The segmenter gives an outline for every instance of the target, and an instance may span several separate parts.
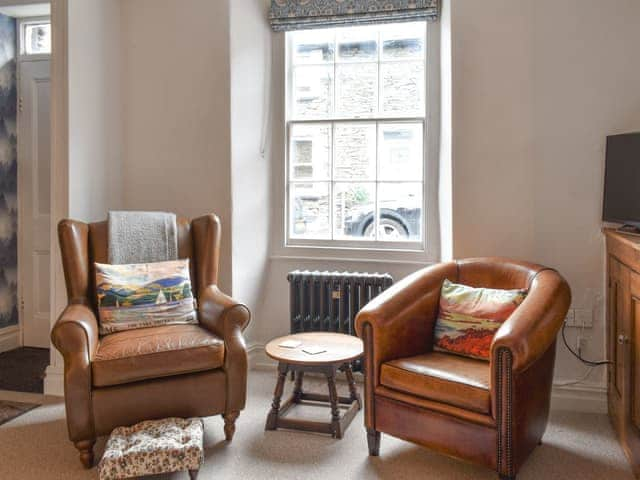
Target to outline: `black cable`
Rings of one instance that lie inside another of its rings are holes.
[[[575,356],[579,360],[585,364],[592,367],[610,364],[613,364],[613,362],[608,360],[598,361],[593,361],[587,360],[583,358],[570,347],[567,341],[565,333],[565,329],[567,326],[566,322],[564,322],[562,328],[562,338],[565,345],[569,352]]]

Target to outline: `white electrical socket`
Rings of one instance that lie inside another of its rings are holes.
[[[575,319],[575,313],[574,309],[569,309],[566,315],[565,319],[565,323],[567,327],[574,327],[576,326]]]
[[[593,313],[591,309],[574,309],[574,322],[576,327],[589,328],[593,328]]]

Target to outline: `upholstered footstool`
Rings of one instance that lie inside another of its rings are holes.
[[[105,452],[98,466],[100,480],[117,480],[148,475],[184,471],[188,471],[191,479],[197,478],[199,468],[204,463],[203,440],[203,427],[202,420],[197,418],[188,419],[168,418],[163,420],[145,421],[130,427],[118,427],[111,434],[106,446]]]

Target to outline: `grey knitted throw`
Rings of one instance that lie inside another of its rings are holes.
[[[114,211],[108,213],[108,251],[110,264],[121,264],[148,263],[178,259],[176,214],[161,212]]]

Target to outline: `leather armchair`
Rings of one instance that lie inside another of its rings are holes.
[[[52,330],[52,342],[64,357],[64,378],[66,413],[69,437],[79,451],[82,463],[87,469],[93,465],[93,447],[97,436],[108,434],[117,426],[129,425],[145,420],[169,417],[201,417],[222,414],[226,440],[231,441],[235,431],[235,422],[245,405],[247,376],[247,353],[242,333],[249,323],[250,315],[248,308],[222,293],[217,287],[220,237],[220,222],[217,216],[211,214],[190,221],[178,219],[178,257],[190,259],[192,285],[198,302],[199,325],[170,325],[115,333],[101,338],[99,334],[96,304],[94,262],[107,263],[107,221],[89,224],[66,219],[59,223],[58,230],[68,297],[68,304]]]
[[[486,466],[498,472],[501,479],[515,479],[518,470],[541,440],[548,418],[555,354],[555,340],[570,305],[571,296],[568,284],[555,270],[529,263],[497,258],[479,258],[439,264],[421,270],[406,278],[378,296],[359,313],[356,319],[356,332],[364,340],[365,360],[365,421],[370,455],[378,456],[381,432],[419,444],[444,454]],[[444,279],[472,286],[505,289],[527,288],[527,298],[499,329],[492,340],[490,362],[433,351],[433,333],[438,311],[441,285]]]

